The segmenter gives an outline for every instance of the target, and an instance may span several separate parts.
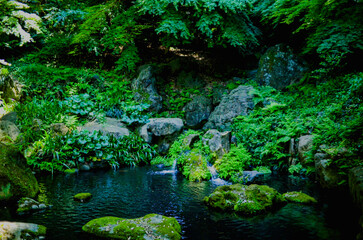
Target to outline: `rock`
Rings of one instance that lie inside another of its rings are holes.
[[[45,239],[46,231],[46,227],[42,225],[39,225],[30,223],[12,222],[0,221],[0,234],[1,240],[18,240],[29,239],[36,240]]]
[[[9,121],[5,121],[1,120],[0,123],[0,142],[14,142],[19,139],[18,138],[20,134],[20,130],[18,128],[14,123]]]
[[[203,180],[209,180],[212,176],[208,168],[208,162],[207,160],[198,149],[193,149],[193,150],[183,156],[183,164],[178,166],[180,169],[182,173],[189,181],[200,182]]]
[[[120,138],[124,136],[129,136],[130,134],[129,130],[125,127],[125,125],[118,120],[116,119],[106,117],[104,123],[100,123],[95,121],[86,123],[83,127],[80,128],[80,132],[85,130],[91,132],[97,131],[101,131],[103,135],[111,135],[117,138]]]
[[[305,154],[310,151],[312,150],[313,144],[313,135],[304,135],[299,138],[298,147],[298,156],[301,163],[306,163],[307,156]]]
[[[328,147],[324,145],[322,145],[314,156],[316,175],[316,177],[322,187],[332,189],[332,188],[336,188],[338,187],[340,182],[343,180],[343,176],[339,174],[339,169],[330,163],[332,161],[331,157],[327,154],[326,154],[324,149],[327,149]]]
[[[65,135],[69,132],[69,128],[63,123],[54,123],[50,125],[50,129],[54,131],[57,134],[61,135]]]
[[[90,193],[79,193],[77,194],[73,197],[75,201],[83,202],[87,202],[88,201],[92,198],[92,194]]]
[[[12,74],[8,74],[4,76],[5,75],[0,74],[0,92],[2,92],[2,94],[1,98],[5,100],[8,103],[14,101],[20,101],[21,98],[23,93],[22,88],[23,90],[24,85],[23,85],[12,76]]]
[[[363,167],[355,167],[349,171],[349,189],[354,203],[358,208],[360,212],[361,217],[360,218],[360,225],[359,223],[360,229],[360,233],[358,234],[356,239],[363,239]]]
[[[219,87],[215,87],[217,88],[213,88],[212,93],[212,102],[213,106],[217,106],[222,101],[223,97],[229,94],[229,90],[225,88]]]
[[[99,218],[92,220],[82,227],[82,230],[91,234],[93,234],[99,237],[118,239],[124,239],[126,240],[131,239],[136,240],[147,239],[151,239],[176,240],[181,239],[180,232],[181,234],[181,227],[175,218],[171,217],[166,217],[161,215],[155,214],[150,214],[143,217],[134,219],[129,219],[113,217],[105,217]]]
[[[183,142],[183,145],[186,147],[193,148],[194,143],[196,143],[199,139],[200,141],[200,135],[198,134],[191,134],[187,136],[186,136]]]
[[[257,78],[258,82],[262,85],[268,85],[280,90],[290,85],[298,82],[304,75],[307,70],[303,65],[301,60],[296,56],[293,53],[290,47],[279,44],[268,49],[265,54],[261,57],[257,74]]]
[[[301,203],[306,204],[317,203],[316,199],[304,193],[300,192],[299,192],[293,191],[295,192],[289,192],[285,193],[282,195],[288,202]]]
[[[27,163],[23,155],[19,151],[16,147],[10,145],[0,144],[0,200],[7,200],[12,198],[23,197],[34,197],[37,193],[39,189],[38,183],[36,179],[29,168],[27,167]]]
[[[209,129],[230,130],[231,128],[231,124],[234,118],[240,115],[246,115],[254,108],[253,95],[249,94],[253,87],[249,86],[242,86],[242,85],[231,91],[229,95],[224,96],[221,102],[215,109],[211,114],[207,122],[204,126],[205,129]]]
[[[228,185],[217,187],[213,193],[208,197],[204,197],[204,203],[209,207],[213,208],[217,210],[228,211],[233,211],[243,215],[254,215],[263,213],[286,202],[282,196],[276,190],[265,185],[259,185],[253,184],[248,186],[240,184],[235,184],[233,185]]]
[[[162,98],[158,93],[156,88],[155,67],[154,67],[150,65],[145,65],[141,67],[140,66],[138,78],[134,79],[131,86],[134,93],[134,97],[135,101],[146,103],[144,102],[150,103],[150,107],[149,110],[155,112],[159,112],[162,108]]]
[[[82,164],[79,169],[81,171],[90,171],[91,169],[91,167],[87,164]]]
[[[155,119],[150,119],[150,122],[146,124],[148,125],[147,130],[152,133],[153,136],[158,136],[156,137],[163,136],[172,135],[172,134],[180,132],[181,130],[184,126],[182,119],[178,118],[153,118]]]
[[[182,119],[178,118],[155,118],[153,119],[149,119],[149,122],[143,126],[139,130],[139,134],[146,142],[156,144],[158,145],[158,152],[161,154],[166,154],[172,143],[176,138],[184,126]]]
[[[190,128],[197,129],[201,127],[206,122],[207,122],[209,117],[212,110],[212,101],[209,99],[203,96],[197,96],[182,109],[186,112],[185,113],[186,126]]]
[[[29,212],[44,210],[51,207],[51,205],[47,205],[43,203],[38,202],[30,198],[28,198],[24,197],[26,198],[21,198],[18,202],[18,206],[17,213],[20,214],[31,213]]]
[[[3,116],[2,116],[0,120],[3,121],[8,121],[13,123],[16,124],[17,118],[17,113],[15,112],[10,112],[8,113],[7,113]]]
[[[220,158],[225,154],[229,152],[231,144],[230,145],[231,136],[231,132],[228,131],[224,132],[220,132],[214,129],[209,129],[204,135],[202,139],[204,145],[208,145],[211,151],[211,152],[216,154],[217,158]]]
[[[252,183],[256,183],[261,182],[265,179],[265,177],[270,175],[270,173],[265,173],[257,171],[243,171],[242,177],[242,181],[241,182],[248,184]]]

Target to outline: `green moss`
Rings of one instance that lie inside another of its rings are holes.
[[[261,213],[267,211],[273,207],[285,202],[283,197],[276,190],[265,185],[253,185],[247,186],[239,184],[234,184],[234,185],[218,187],[210,196],[204,199],[205,204],[213,208],[225,211],[234,211],[241,214],[246,215],[252,215]]]
[[[180,225],[175,218],[162,216],[157,214],[150,214],[143,217],[134,219],[126,219],[114,217],[104,217],[92,220],[82,227],[82,230],[100,237],[104,237],[118,239],[136,239],[134,240],[143,239],[173,239],[177,240],[181,238],[180,233],[181,233],[181,229]]]
[[[71,169],[66,169],[64,172],[64,173],[69,174],[75,174],[77,171],[77,169],[73,168]]]
[[[174,161],[172,158],[168,158],[160,156],[159,156],[155,157],[155,158],[151,160],[150,164],[153,165],[157,165],[162,164],[166,167],[172,166]]]
[[[92,194],[90,193],[80,193],[76,194],[73,198],[75,198],[73,199],[77,201],[84,202],[88,201],[92,198]]]
[[[293,192],[287,192],[281,196],[289,202],[301,203],[308,204],[313,203],[317,203],[317,200],[314,198],[306,194],[301,192],[296,192],[297,191]]]
[[[0,200],[5,200],[9,199],[13,197],[20,197],[24,196],[33,197],[36,195],[39,190],[38,182],[34,176],[29,168],[27,168],[27,164],[24,157],[15,146],[7,145],[0,143]]]

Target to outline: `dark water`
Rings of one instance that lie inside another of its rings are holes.
[[[39,181],[49,202],[53,208],[41,213],[25,216],[17,216],[13,213],[4,214],[4,210],[0,212],[0,219],[5,220],[29,222],[45,225],[48,229],[47,238],[56,240],[91,239],[80,229],[84,224],[95,218],[106,216],[114,216],[126,218],[134,218],[143,216],[150,213],[155,213],[175,217],[182,226],[183,234],[183,239],[246,239],[250,240],[259,239],[330,239],[355,239],[357,223],[356,216],[352,215],[352,204],[344,199],[350,199],[339,194],[333,197],[322,192],[311,183],[286,177],[274,178],[265,183],[275,188],[281,193],[294,190],[302,190],[318,199],[319,204],[312,206],[289,204],[282,208],[271,213],[251,218],[245,218],[238,216],[211,211],[203,205],[202,201],[204,197],[212,192],[219,185],[214,182],[192,183],[173,173],[161,174],[151,167],[138,168],[124,169],[116,171],[95,172],[81,173],[77,175],[58,176],[41,178]],[[78,203],[73,200],[73,196],[80,192],[89,192],[94,195],[89,203]]]

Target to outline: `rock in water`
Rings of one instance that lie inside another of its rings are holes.
[[[32,223],[10,222],[0,221],[0,234],[1,240],[19,240],[28,239],[37,240],[44,239],[46,234],[46,227],[42,225],[32,224]]]
[[[89,122],[87,123],[78,130],[82,130],[80,131],[86,130],[90,132],[98,131],[102,132],[103,135],[111,135],[115,137],[116,138],[121,138],[124,136],[129,136],[130,134],[129,130],[126,128],[124,124],[120,121],[116,119],[106,117],[104,123],[94,122]]]
[[[300,192],[299,192],[293,191],[295,192],[288,192],[283,194],[283,197],[289,202],[302,203],[304,204],[317,203],[316,199],[304,193]]]
[[[33,199],[24,197],[25,198],[21,198],[18,202],[18,206],[17,213],[19,214],[23,214],[37,211],[41,211],[51,207],[52,206],[44,203],[38,202]]]
[[[261,85],[266,85],[271,86],[277,89],[282,89],[294,83],[297,83],[304,75],[307,69],[303,65],[301,60],[296,56],[292,52],[291,48],[282,44],[279,44],[268,49],[265,54],[261,57],[257,74],[257,79]]]
[[[87,202],[88,201],[92,198],[92,194],[90,193],[79,193],[77,194],[73,197],[75,201],[83,202]]]
[[[82,230],[100,237],[112,238],[117,239],[125,239],[140,240],[151,239],[176,240],[181,239],[181,227],[175,218],[171,217],[166,217],[161,215],[155,214],[150,214],[143,217],[134,219],[129,219],[113,217],[105,217],[99,218],[92,220],[82,227]]]
[[[38,183],[31,171],[27,166],[26,160],[16,147],[10,145],[0,144],[0,200],[7,200],[13,197],[34,197],[37,193],[39,189]]]
[[[217,187],[215,191],[208,197],[204,197],[204,201],[207,206],[218,210],[229,211],[234,211],[240,214],[245,215],[254,215],[266,212],[268,210],[281,204],[286,202],[280,193],[279,194],[276,190],[265,185],[259,185],[253,184],[248,186],[240,184],[236,184],[232,185],[228,185]]]
[[[135,79],[134,79],[131,86],[134,93],[134,97],[135,101],[146,103],[144,102],[150,103],[150,107],[149,110],[155,112],[159,112],[162,108],[162,98],[158,93],[156,87],[156,82],[155,73],[154,75],[155,70],[153,66],[149,65],[147,65],[140,67],[139,74],[139,76]]]
[[[254,108],[253,95],[249,93],[253,90],[253,86],[240,86],[235,89],[228,95],[224,96],[221,102],[215,109],[211,114],[207,122],[204,126],[205,130],[206,129],[231,130],[231,124],[234,118],[240,115],[246,115]]]

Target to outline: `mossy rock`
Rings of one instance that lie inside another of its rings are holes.
[[[317,200],[314,198],[304,193],[300,192],[293,191],[295,192],[288,192],[283,194],[282,196],[289,202],[299,203],[308,204],[317,203]]]
[[[202,155],[197,149],[193,149],[191,152],[183,156],[183,164],[180,166],[183,174],[190,181],[192,181],[199,182],[203,180],[208,180],[211,178],[211,174],[208,168],[207,163],[208,162],[207,158]]]
[[[67,169],[63,172],[65,173],[68,174],[74,174],[78,172],[78,169],[73,168],[71,169]]]
[[[82,230],[88,233],[93,234],[99,237],[111,238],[116,239],[131,239],[135,240],[154,239],[166,239],[176,240],[181,239],[181,227],[175,218],[171,217],[166,217],[161,215],[155,214],[150,214],[143,217],[134,219],[128,219],[113,217],[105,217],[99,218],[92,220],[83,226]]]
[[[42,225],[32,224],[32,223],[10,222],[1,222],[0,220],[0,236],[2,240],[21,239],[30,239],[35,240],[40,239],[44,239],[46,234],[46,227]]]
[[[267,211],[284,203],[285,201],[281,194],[280,194],[274,189],[265,185],[258,185],[254,184],[248,186],[240,184],[235,184],[233,185],[229,185],[218,187],[209,197],[205,197],[204,201],[207,206],[218,210],[227,211],[231,211],[236,212],[243,215],[254,215],[266,212]]]
[[[19,215],[28,213],[36,211],[41,211],[51,207],[51,205],[50,205],[36,201],[35,200],[30,198],[24,197],[25,198],[21,198],[18,202],[18,207],[17,212]]]
[[[8,200],[13,198],[28,197],[35,197],[39,189],[38,183],[35,177],[27,166],[26,160],[20,151],[16,147],[11,145],[7,145],[0,143],[0,200]]]
[[[90,193],[79,193],[77,194],[73,197],[75,201],[83,202],[87,202],[88,201],[92,198],[92,194]]]

